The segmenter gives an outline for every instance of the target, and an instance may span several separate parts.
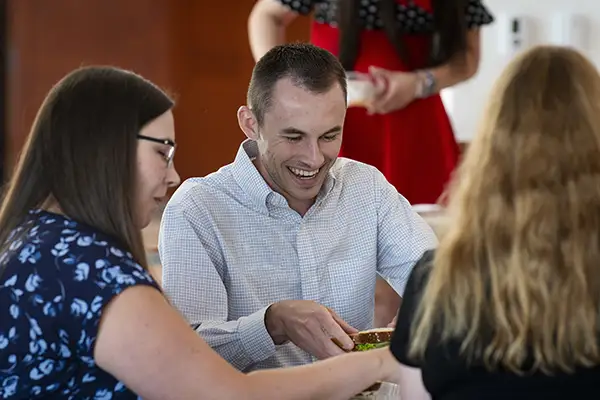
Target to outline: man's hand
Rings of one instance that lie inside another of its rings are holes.
[[[328,308],[313,301],[301,300],[287,300],[273,304],[269,307],[265,315],[265,321],[266,327],[275,344],[281,344],[288,340],[319,359],[323,359],[338,355],[350,350],[354,347],[354,343],[348,334],[359,332],[349,325]],[[343,349],[334,343],[334,339],[341,345]]]

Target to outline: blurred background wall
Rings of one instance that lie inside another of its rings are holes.
[[[134,70],[168,89],[177,96],[176,120],[178,148],[176,163],[182,178],[204,175],[231,161],[243,136],[237,125],[235,114],[238,107],[242,104],[253,64],[247,40],[246,21],[254,0],[0,0],[0,74],[3,78],[0,84],[0,150],[2,175],[8,175],[21,148],[37,109],[51,85],[67,72],[81,65],[92,64],[111,64]],[[519,39],[522,48],[541,43],[553,43],[571,45],[582,51],[596,63],[600,62],[600,42],[593,39],[600,33],[600,6],[597,0],[482,0],[496,18],[496,22],[482,30],[482,57],[479,71],[474,79],[445,91],[443,96],[459,140],[467,143],[474,136],[480,114],[493,81],[514,54],[510,45]],[[309,18],[298,18],[287,35],[289,41],[308,40]],[[512,30],[516,19],[522,31],[517,36]]]
[[[43,98],[54,83],[69,71],[81,65],[110,64],[134,70],[165,88],[175,95],[178,101],[175,111],[178,146],[176,164],[182,178],[207,174],[232,160],[243,135],[237,126],[236,109],[245,102],[245,93],[253,65],[246,34],[246,19],[255,0],[216,1],[200,0],[2,0],[3,25],[6,39],[3,50],[5,87],[1,88],[6,112],[3,132],[4,176],[9,174]],[[308,20],[301,20],[292,27],[289,40],[305,40],[308,36]]]

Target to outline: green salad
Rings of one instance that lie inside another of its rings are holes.
[[[354,350],[357,351],[365,351],[380,348],[389,346],[389,342],[382,342],[380,343],[374,343],[356,344]]]

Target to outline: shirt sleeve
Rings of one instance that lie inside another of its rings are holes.
[[[183,184],[169,202],[163,214],[159,238],[159,250],[163,271],[163,287],[172,305],[178,309],[191,325],[214,350],[239,370],[243,370],[274,355],[276,350],[275,345],[266,328],[264,318],[268,306],[258,310],[247,316],[234,320],[228,319],[228,293],[223,279],[225,267],[216,233],[212,229],[212,222],[204,207],[185,193],[187,185]]]
[[[322,0],[275,0],[291,9],[293,11],[301,15],[306,15],[310,14],[313,10],[315,5]]]
[[[79,239],[79,244],[87,247],[86,251],[81,251],[77,261],[63,267],[61,272],[63,283],[69,288],[66,292],[66,302],[64,311],[69,319],[69,335],[74,343],[74,349],[81,359],[91,366],[93,358],[94,347],[103,310],[115,297],[130,287],[141,285],[149,286],[161,291],[159,286],[152,277],[149,272],[133,260],[130,254],[111,243],[104,240],[87,241],[85,237]]]
[[[408,357],[408,351],[410,343],[410,334],[413,317],[420,300],[423,288],[424,288],[428,278],[434,253],[431,251],[427,251],[414,267],[408,280],[402,303],[398,315],[395,331],[390,346],[391,351],[395,358],[401,363],[408,366],[417,367],[421,367],[417,361],[413,360]]]
[[[402,296],[408,278],[414,265],[423,255],[427,251],[437,247],[437,239],[431,227],[412,208],[410,204],[385,178],[380,172],[376,170],[374,179],[378,214],[378,233],[377,270],[380,275]]]
[[[494,20],[494,18],[490,11],[483,4],[481,0],[468,0],[467,7],[465,13],[465,17],[468,29],[475,29],[485,25],[491,24]]]

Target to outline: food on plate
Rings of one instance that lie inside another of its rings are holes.
[[[354,352],[365,351],[389,346],[394,330],[393,328],[377,328],[363,331],[350,335],[354,342],[355,346],[352,351]],[[371,399],[381,387],[381,382],[378,382],[353,398],[354,399]],[[332,337],[333,342],[342,347],[338,340]]]

